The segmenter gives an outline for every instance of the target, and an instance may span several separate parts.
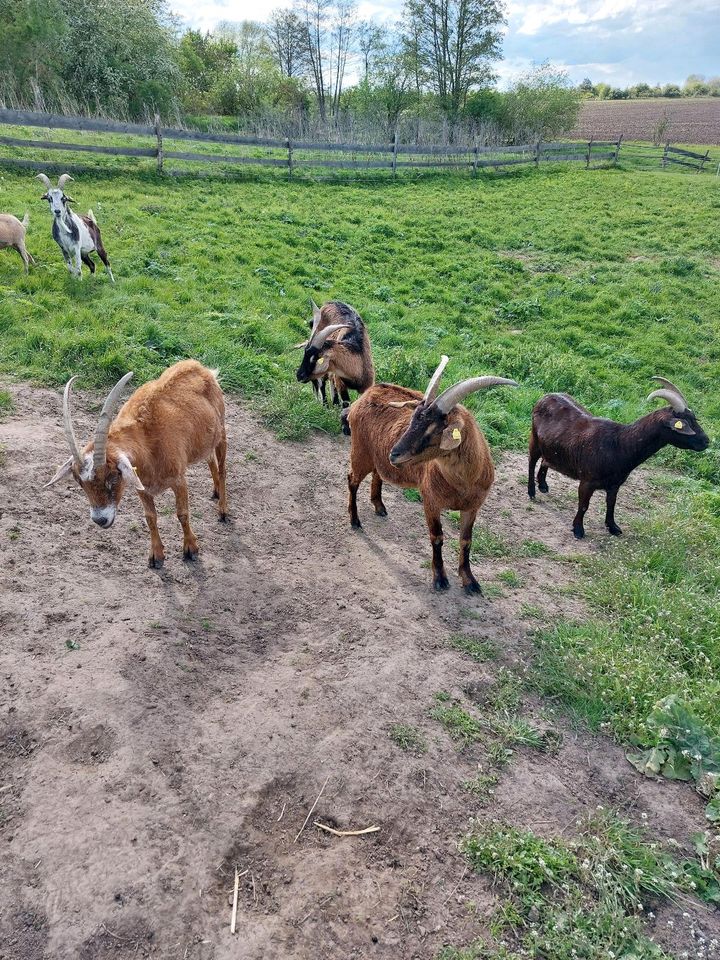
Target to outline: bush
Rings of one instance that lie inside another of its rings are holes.
[[[578,117],[580,106],[580,100],[577,92],[571,85],[566,73],[545,62],[519,78],[503,97],[502,122],[505,129],[516,141],[523,141],[552,138],[572,129]]]

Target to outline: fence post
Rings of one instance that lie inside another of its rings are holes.
[[[541,141],[540,139],[536,142],[535,149],[535,156],[534,161],[537,169],[539,167],[540,155],[541,145]]]
[[[397,164],[398,142],[398,133],[396,129],[394,136],[393,146],[392,161],[392,169],[393,177],[396,177]]]
[[[594,135],[592,135],[588,143],[587,155],[586,164],[586,169],[589,169],[590,164],[591,160],[591,154],[592,146],[594,138]]]
[[[477,138],[475,138],[475,143],[473,151],[473,176],[476,177],[478,168],[478,155],[479,151],[478,147]]]
[[[157,172],[162,174],[163,170],[164,157],[163,154],[163,140],[160,116],[157,112],[154,118],[154,128],[157,141]]]
[[[669,140],[665,145],[663,154],[662,159],[661,165],[663,169],[667,166],[667,159],[669,144]]]
[[[620,150],[621,144],[623,139],[623,135],[621,134],[617,142],[616,147],[615,154],[613,160],[613,164],[617,166]]]
[[[702,172],[705,162],[708,161],[709,157],[709,149],[701,160],[700,167],[699,165],[698,173]]]
[[[292,141],[288,136],[287,141],[288,161],[289,175],[289,179],[292,179],[293,173],[293,156]]]

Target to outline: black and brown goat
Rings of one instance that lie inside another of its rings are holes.
[[[93,211],[89,209],[87,215],[77,214],[68,207],[75,200],[66,194],[64,188],[67,182],[74,179],[68,174],[63,174],[59,177],[57,187],[53,187],[48,177],[44,173],[36,176],[47,188],[41,199],[47,200],[53,215],[52,236],[60,248],[67,268],[78,280],[82,279],[81,263],[85,263],[93,275],[97,267],[90,254],[96,252],[103,263],[110,280],[114,283],[114,278]]]
[[[320,308],[312,301],[313,314],[310,339],[296,346],[305,350],[296,378],[302,383],[311,382],[316,396],[322,403],[326,403],[326,383],[330,382],[332,403],[337,404],[341,400],[344,407],[350,404],[349,389],[362,394],[374,383],[375,376],[370,343],[364,323],[357,312],[350,306],[339,301],[330,301]]]
[[[701,452],[709,446],[709,440],[679,389],[663,377],[653,377],[665,386],[653,392],[646,398],[667,400],[671,406],[658,409],[627,425],[595,416],[566,394],[547,394],[534,406],[529,448],[528,495],[535,498],[535,465],[540,458],[541,464],[537,474],[538,490],[548,493],[546,473],[551,468],[579,482],[578,495],[578,510],[573,522],[573,535],[580,540],[585,534],[583,520],[593,494],[597,490],[606,491],[606,510],[605,523],[612,536],[623,533],[616,523],[614,513],[618,490],[635,468],[667,445]]]
[[[444,355],[424,394],[391,384],[378,384],[366,391],[342,416],[351,436],[350,470],[348,476],[350,524],[357,529],[361,526],[357,511],[357,490],[363,479],[372,472],[371,501],[379,517],[387,514],[381,495],[383,481],[405,488],[417,488],[421,494],[432,547],[433,589],[442,591],[449,587],[442,556],[443,534],[440,517],[442,510],[453,509],[461,512],[459,575],[466,593],[480,593],[480,587],[471,570],[469,561],[473,527],[477,513],[486,498],[494,480],[494,466],[488,445],[472,413],[460,404],[471,392],[499,385],[518,386],[515,381],[493,376],[476,377],[458,383],[437,396],[438,385],[448,359]]]

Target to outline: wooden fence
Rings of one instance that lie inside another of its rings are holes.
[[[697,173],[702,173],[705,163],[709,161],[710,152],[709,148],[704,154],[674,147],[666,143],[661,160],[661,164],[664,169],[669,164],[678,164],[695,169]]]
[[[297,171],[315,168],[337,168],[358,170],[389,170],[395,176],[404,169],[463,169],[476,175],[480,169],[563,161],[583,161],[588,168],[595,162],[618,162],[622,137],[615,141],[557,142],[503,146],[401,145],[396,136],[392,142],[371,144],[326,142],[263,138],[162,127],[159,118],[151,125],[0,109],[0,125],[5,125],[129,135],[154,139],[154,146],[137,147],[99,143],[88,144],[45,139],[32,139],[0,135],[0,145],[14,150],[57,151],[154,159],[158,171],[177,175],[185,171],[166,169],[167,160],[209,164],[269,166],[286,169],[290,177]],[[56,169],[86,171],[93,168],[64,161],[41,160],[14,155],[0,158],[0,163],[39,170]],[[168,141],[191,141],[197,144],[217,144],[230,148],[249,147],[254,153],[214,153],[168,149]]]

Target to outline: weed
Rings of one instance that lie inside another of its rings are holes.
[[[427,744],[420,732],[410,725],[404,724],[396,724],[391,727],[389,737],[403,750],[407,752],[419,754],[427,752]]]
[[[14,411],[14,402],[10,393],[4,390],[0,390],[0,419]]]
[[[456,649],[460,650],[468,655],[474,660],[478,662],[485,662],[496,659],[499,654],[495,645],[492,641],[480,639],[463,633],[455,633],[450,636],[449,641],[450,645]]]
[[[422,497],[418,490],[411,488],[404,488],[402,491],[403,497],[407,500],[414,503],[422,503]]]
[[[509,569],[501,572],[497,576],[498,579],[512,589],[517,589],[521,587],[524,582],[520,576],[513,570]]]

